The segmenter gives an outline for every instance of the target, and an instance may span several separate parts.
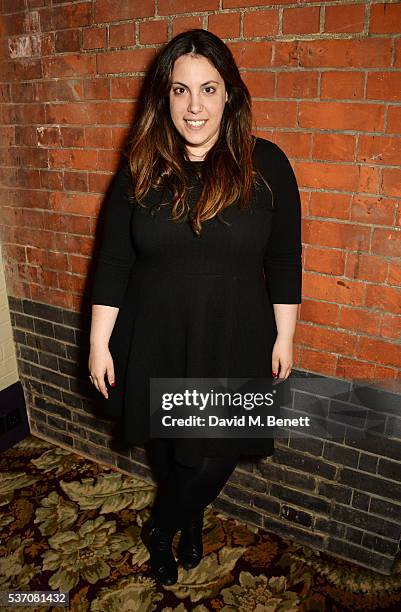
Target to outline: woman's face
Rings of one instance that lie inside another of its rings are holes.
[[[217,70],[209,60],[203,56],[194,56],[187,54],[179,57],[174,63],[171,80],[171,87],[169,97],[171,118],[177,130],[185,140],[189,158],[194,160],[203,158],[217,140],[225,105],[228,98],[224,81]]]

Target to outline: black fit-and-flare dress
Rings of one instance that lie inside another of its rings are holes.
[[[147,209],[137,206],[129,197],[132,187],[128,164],[124,162],[117,173],[107,197],[99,251],[97,255],[92,293],[92,303],[120,308],[108,345],[115,368],[116,387],[108,389],[108,400],[98,393],[100,407],[105,416],[120,417],[125,441],[130,444],[142,444],[149,439],[149,378],[216,377],[248,378],[271,377],[272,351],[277,334],[273,304],[301,304],[302,253],[300,196],[295,176],[289,161],[282,149],[271,141],[256,137],[253,155],[254,166],[259,168],[274,194],[273,208],[270,190],[260,182],[253,191],[251,208],[243,212],[235,204],[226,208],[221,216],[229,225],[214,218],[203,222],[201,236],[196,236],[186,219],[178,223],[171,220],[171,205],[158,207],[161,192],[152,188],[146,199]],[[267,438],[229,439],[174,439],[175,458],[186,465],[195,465],[202,456],[225,456],[237,453],[254,456],[268,456],[274,453],[274,439]],[[191,207],[198,201],[202,187],[202,162],[187,161],[186,169]]]

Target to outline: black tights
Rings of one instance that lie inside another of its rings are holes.
[[[186,466],[179,463],[175,460],[171,439],[153,439],[146,443],[151,466],[158,484],[156,499],[151,513],[159,523],[165,527],[178,529],[192,517],[199,513],[216,498],[235,469],[239,460],[239,456],[227,457],[203,457],[197,466]]]

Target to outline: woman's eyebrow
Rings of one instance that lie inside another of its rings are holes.
[[[201,85],[201,87],[202,87],[210,83],[215,83],[219,85],[220,83],[216,81],[212,80],[209,80]],[[172,84],[172,85],[177,84],[184,85],[182,86],[187,87],[187,85],[183,83],[178,81],[174,81]]]

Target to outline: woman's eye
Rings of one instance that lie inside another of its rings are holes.
[[[173,88],[174,95],[175,94],[181,95],[181,92],[185,91],[184,88],[180,87],[175,87],[177,88]],[[212,86],[209,86],[204,88],[204,90],[208,92],[206,93],[213,93],[215,92],[215,88]]]

